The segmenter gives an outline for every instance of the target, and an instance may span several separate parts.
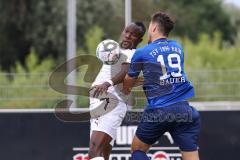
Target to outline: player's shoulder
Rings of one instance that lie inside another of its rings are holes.
[[[170,45],[175,46],[181,48],[182,48],[182,47],[181,43],[176,40],[169,39],[168,42]]]
[[[140,48],[136,49],[135,54],[141,55],[139,54],[149,53],[146,51],[151,51],[153,47],[151,46],[153,45],[148,44]]]
[[[120,54],[125,55],[127,56],[132,55],[135,53],[136,49],[120,49]]]
[[[130,63],[131,62],[131,58],[132,58],[136,50],[137,49],[120,49],[120,59],[121,63]]]
[[[144,60],[148,59],[149,53],[153,51],[153,49],[157,46],[155,46],[151,43],[149,44],[148,44],[140,48],[136,49],[136,50],[133,57],[137,59],[140,59]]]
[[[120,49],[120,53],[121,57],[126,57],[124,58],[132,57],[136,51],[136,49]]]

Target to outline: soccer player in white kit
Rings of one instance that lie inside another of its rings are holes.
[[[103,65],[98,75],[93,83],[90,93],[90,110],[91,110],[99,106],[99,103],[102,103],[98,97],[107,92],[115,96],[117,102],[117,106],[109,112],[97,118],[91,119],[90,136],[89,158],[96,160],[108,160],[114,141],[116,137],[116,133],[117,129],[121,124],[127,111],[127,104],[128,96],[121,93],[122,87],[122,83],[127,72],[133,55],[137,46],[142,40],[142,38],[146,30],[144,24],[140,22],[134,22],[125,27],[121,34],[121,38],[120,42],[121,52],[120,58],[116,64],[110,65],[103,64]]]

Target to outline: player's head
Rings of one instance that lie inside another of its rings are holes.
[[[128,49],[132,49],[136,48],[138,44],[142,41],[142,37],[144,36],[146,29],[143,23],[141,22],[134,22],[125,27],[121,34],[120,43],[121,48]]]
[[[169,34],[174,27],[174,23],[170,17],[165,13],[161,12],[158,12],[152,15],[150,24],[148,30],[149,42],[152,42],[154,38],[159,37],[168,37]]]

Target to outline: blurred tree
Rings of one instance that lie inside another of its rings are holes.
[[[54,57],[57,57],[59,53],[64,51],[65,47],[65,5],[63,0],[59,1],[55,0],[50,1],[46,0],[37,1],[31,0],[11,0],[7,1],[0,1],[0,35],[1,33],[0,42],[0,53],[1,55],[0,64],[4,70],[10,71],[12,66],[15,65],[15,61],[20,61],[21,64],[25,65],[25,59],[28,53],[30,53],[30,48],[33,47],[36,49],[39,58],[42,59],[50,54]]]
[[[47,55],[52,55],[56,59],[60,59],[62,62],[65,58],[66,48],[66,0],[43,0],[39,1],[31,0],[11,0],[7,1],[0,1],[0,52],[1,56],[0,61],[0,65],[3,70],[10,71],[12,66],[14,65],[17,60],[21,62],[21,64],[25,65],[25,58],[30,51],[31,47],[35,48],[37,54],[40,59],[39,64]],[[111,4],[108,0],[90,0],[86,1],[80,0],[77,3],[77,26],[78,30],[77,33],[78,47],[86,48],[85,43],[85,34],[92,26],[97,25],[104,29],[105,37],[115,38],[120,34],[116,34],[122,26],[119,25],[121,21],[116,20],[115,12]]]
[[[147,0],[149,1],[141,0],[133,0],[133,20],[139,20],[144,21],[148,25],[150,17],[154,12],[160,11],[164,11],[170,14],[176,21],[176,26],[173,33],[176,36],[184,37],[185,36],[189,37],[192,40],[197,41],[200,34],[202,33],[206,33],[213,37],[214,32],[218,31],[222,34],[223,40],[228,42],[233,43],[236,35],[236,27],[232,25],[230,21],[230,17],[223,9],[221,0],[200,0],[202,1],[194,0],[180,0],[182,1],[176,0],[167,1],[159,0]]]
[[[96,51],[97,45],[101,42],[104,35],[102,34],[104,34],[103,30],[99,27],[98,26],[94,26],[87,31],[89,32],[86,32],[85,36],[85,40],[84,40],[86,44],[87,52],[84,52],[92,55],[96,55]]]
[[[50,0],[52,1],[45,0],[37,1],[31,0],[31,8],[29,11],[28,15],[29,19],[27,23],[28,23],[29,26],[28,31],[31,31],[27,34],[32,44],[31,46],[35,48],[39,58],[41,60],[49,55],[51,55],[55,58],[56,58],[60,55],[64,55],[65,57],[66,43],[66,1],[64,0]]]
[[[224,4],[223,6],[225,11],[230,15],[231,21],[233,25],[237,27],[238,32],[236,41],[236,45],[240,45],[240,16],[239,18],[240,12],[240,7],[236,6],[232,4]]]
[[[25,27],[27,26],[26,19],[26,18],[28,7],[27,1],[21,0],[9,0],[7,1],[0,1],[0,54],[1,58],[0,59],[0,63],[3,70],[7,70],[10,71],[10,68],[15,62],[17,60],[23,63],[25,58],[25,54],[29,53],[29,48],[31,44],[31,42],[27,40]]]

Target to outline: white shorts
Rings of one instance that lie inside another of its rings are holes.
[[[116,136],[117,128],[120,127],[121,124],[126,114],[127,110],[127,105],[125,102],[121,101],[119,101],[117,106],[114,109],[107,113],[97,118],[91,119],[90,122],[90,136],[91,138],[92,131],[100,131],[105,133],[112,137],[112,141],[110,143],[113,147]],[[90,107],[91,109],[91,105],[90,103]],[[96,105],[95,103],[94,105]]]

